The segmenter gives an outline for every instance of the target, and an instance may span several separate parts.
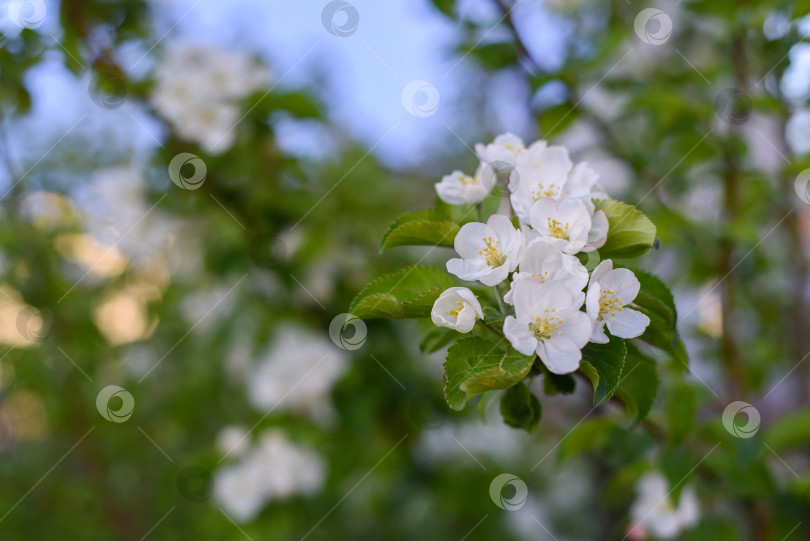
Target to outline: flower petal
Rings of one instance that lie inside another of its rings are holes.
[[[606,324],[611,334],[621,338],[635,338],[643,334],[650,321],[649,317],[638,311],[625,307],[622,311],[618,312],[613,316],[605,318]]]
[[[555,336],[548,340],[544,340],[537,346],[537,352],[540,358],[549,371],[556,374],[566,374],[576,371],[579,367],[582,356],[580,347],[566,336]]]
[[[529,329],[527,321],[520,321],[513,316],[506,316],[503,328],[504,335],[510,343],[514,349],[525,355],[532,355],[537,347],[537,340]]]

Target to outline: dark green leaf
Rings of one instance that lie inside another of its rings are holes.
[[[541,418],[542,412],[541,405],[537,397],[533,395],[524,383],[521,382],[510,388],[502,395],[500,403],[500,411],[505,423],[516,428],[522,428],[529,432],[534,431],[537,427]]]
[[[594,406],[604,405],[613,395],[619,383],[627,351],[624,340],[612,336],[609,343],[605,344],[588,343],[582,351],[583,359],[580,368],[590,379],[594,388]]]
[[[533,362],[533,356],[524,356],[510,347],[504,338],[501,343],[494,343],[479,337],[469,337],[461,340],[449,349],[445,365],[445,396],[451,408],[458,410],[462,409],[468,400],[486,391],[511,387],[522,380],[528,373]]]
[[[444,218],[443,214],[435,210],[426,210],[401,216],[392,223],[382,240],[380,251],[399,246],[437,246],[452,247],[456,236],[460,228],[458,224]]]
[[[670,443],[674,445],[681,442],[693,428],[697,411],[697,399],[695,388],[685,381],[677,381],[671,386],[666,388],[666,393],[664,397],[664,407]]]
[[[576,382],[573,376],[569,374],[560,375],[545,371],[543,377],[544,392],[549,395],[562,394],[572,394],[575,388]]]
[[[640,422],[649,412],[656,397],[659,381],[655,362],[640,352],[636,346],[628,341],[624,374],[616,394],[623,402],[627,411],[634,419],[634,423]]]
[[[395,273],[383,276],[369,283],[352,301],[349,312],[362,319],[386,318],[429,317],[433,303],[442,292],[453,285],[452,281],[445,272],[430,267],[414,266],[405,268]]]

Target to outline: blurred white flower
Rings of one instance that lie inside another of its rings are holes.
[[[505,133],[495,137],[493,142],[486,145],[479,143],[475,145],[475,150],[478,157],[481,161],[487,164],[493,164],[504,163],[514,167],[517,161],[517,157],[525,150],[525,145],[521,138],[511,133]]]
[[[635,338],[642,334],[650,322],[649,317],[638,311],[627,307],[638,295],[640,288],[640,283],[631,270],[622,268],[614,269],[612,261],[608,259],[600,263],[594,270],[591,276],[586,298],[586,312],[593,322],[593,330],[590,340],[597,343],[607,343],[609,339],[604,330],[605,325],[613,335],[622,338]]]
[[[454,287],[448,289],[441,294],[434,304],[431,314],[431,318],[434,324],[453,329],[461,333],[471,332],[476,319],[483,319],[483,312],[480,304],[471,290],[463,287]]]
[[[489,193],[493,187],[492,185],[486,186],[482,178],[482,169],[480,166],[474,177],[467,175],[458,170],[454,171],[449,175],[445,175],[440,182],[435,185],[436,191],[441,200],[449,204],[455,205],[477,203],[483,200]]]
[[[245,427],[236,425],[232,425],[224,428],[218,433],[216,443],[217,447],[223,454],[236,457],[244,456],[250,446],[249,433]]]
[[[457,252],[461,257],[449,260],[446,265],[449,272],[464,280],[472,281],[477,280],[488,286],[494,286],[506,279],[509,273],[515,270],[525,243],[522,233],[514,228],[506,215],[491,215],[486,224],[475,222],[463,225],[455,238],[454,245]]]
[[[677,505],[670,498],[669,484],[664,476],[657,472],[651,472],[642,477],[636,485],[637,498],[630,510],[631,524],[631,531],[640,530],[651,533],[654,537],[662,539],[674,539],[683,531],[695,525],[698,521],[700,516],[699,502],[692,486],[686,486],[681,493],[680,500]]]
[[[82,216],[87,232],[102,244],[116,249],[128,258],[139,263],[144,263],[156,254],[164,252],[172,239],[176,224],[158,210],[148,206],[144,196],[145,182],[140,170],[132,166],[98,170],[87,185],[81,187],[76,199],[82,211]]]
[[[295,495],[307,495],[315,493],[322,487],[326,473],[326,467],[320,456],[309,449],[292,443],[282,431],[270,430],[261,435],[256,446],[243,453],[243,457],[238,463],[220,468],[215,474],[214,498],[235,521],[247,522],[255,518],[266,504],[276,499],[286,499]]]
[[[334,384],[348,368],[346,356],[327,337],[285,323],[277,329],[271,346],[249,377],[248,386],[248,398],[255,408],[265,411],[272,410],[289,410],[306,416],[320,423],[329,422],[333,414],[330,394]]]
[[[171,123],[181,138],[197,142],[207,151],[215,154],[223,152],[232,146],[235,138],[234,128],[239,118],[239,109],[236,102],[267,84],[269,76],[267,69],[258,62],[243,54],[197,45],[182,45],[168,50],[162,62],[155,70],[155,86],[150,99],[158,113]]]

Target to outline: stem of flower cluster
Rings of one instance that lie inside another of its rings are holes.
[[[501,312],[505,318],[508,314],[508,310],[505,303],[503,299],[503,295],[501,293],[500,284],[493,287],[498,304]]]

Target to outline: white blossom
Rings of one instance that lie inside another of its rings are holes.
[[[530,223],[530,210],[534,203],[542,198],[560,199],[563,195],[569,173],[572,168],[572,163],[565,148],[557,146],[547,146],[545,141],[538,141],[525,151],[517,158],[515,167],[510,176],[511,201],[513,209],[521,223]]]
[[[700,515],[699,501],[693,488],[688,485],[682,489],[679,503],[673,502],[670,496],[669,484],[664,476],[657,472],[646,473],[638,482],[636,488],[637,497],[630,510],[631,522],[631,531],[640,530],[647,532],[660,539],[674,539],[685,530],[689,529],[698,522]]]
[[[513,167],[516,165],[517,157],[526,149],[523,140],[519,137],[511,133],[506,133],[496,136],[492,143],[486,145],[479,143],[475,145],[475,150],[479,159],[486,164],[507,164]]]
[[[457,205],[462,204],[473,204],[482,201],[490,192],[493,186],[492,183],[485,183],[482,177],[482,167],[480,167],[474,176],[469,176],[458,170],[454,171],[449,175],[444,176],[440,182],[435,185],[436,191],[441,200],[449,204]]]
[[[239,118],[239,109],[236,102],[267,84],[268,72],[261,64],[242,54],[196,45],[182,45],[169,49],[161,63],[155,70],[155,84],[151,97],[151,101],[158,113],[171,123],[179,136],[186,140],[198,142],[207,152],[220,153],[231,147],[235,139],[234,130]]]
[[[584,293],[572,291],[565,283],[552,281],[540,284],[532,280],[520,280],[515,285],[513,292],[515,316],[506,316],[503,329],[505,336],[516,350],[526,355],[537,353],[541,360],[550,371],[556,374],[566,374],[578,369],[581,359],[581,348],[586,345],[591,334],[592,322],[587,315],[579,310],[584,299]]]
[[[514,228],[506,216],[496,214],[491,216],[486,224],[475,222],[466,224],[461,228],[454,241],[455,248],[460,257],[447,261],[447,271],[462,279],[472,281],[477,280],[486,285],[491,286],[499,284],[517,267],[525,242],[522,233]]]
[[[633,273],[628,269],[619,268],[614,270],[612,260],[608,259],[600,263],[593,271],[588,288],[586,299],[586,312],[593,322],[591,341],[599,343],[607,343],[609,339],[604,330],[605,325],[614,336],[622,338],[635,338],[642,334],[651,321],[645,314],[626,306],[635,299],[640,289],[640,283]]]
[[[278,411],[287,410],[304,415],[316,421],[324,423],[330,420],[333,413],[330,394],[334,383],[347,371],[347,358],[327,337],[287,324],[278,327],[272,344],[248,379],[248,399],[258,409],[264,411],[274,410]]]
[[[434,324],[453,329],[461,333],[471,332],[476,319],[483,319],[483,314],[481,306],[472,291],[464,287],[452,287],[443,292],[436,301],[431,312],[431,318]]]
[[[513,276],[510,290],[504,297],[504,301],[511,304],[515,284],[520,280],[529,279],[539,283],[551,281],[558,281],[566,283],[573,291],[581,291],[588,282],[588,271],[575,256],[568,255],[561,252],[543,238],[537,238],[527,244],[520,262],[518,270]]]
[[[594,243],[590,239],[593,224],[589,210],[583,202],[578,199],[565,199],[560,201],[544,196],[533,204],[530,211],[530,220],[532,228],[540,237],[544,238],[559,250],[567,254],[572,255],[581,251],[588,252],[595,250]],[[597,240],[604,244],[604,239]]]
[[[247,522],[255,518],[266,504],[276,499],[285,499],[298,494],[307,495],[318,491],[322,486],[325,479],[326,468],[321,458],[311,450],[291,442],[283,432],[276,430],[269,430],[260,436],[258,443],[247,452],[237,463],[224,466],[215,473],[214,498],[233,519],[239,522]]]

